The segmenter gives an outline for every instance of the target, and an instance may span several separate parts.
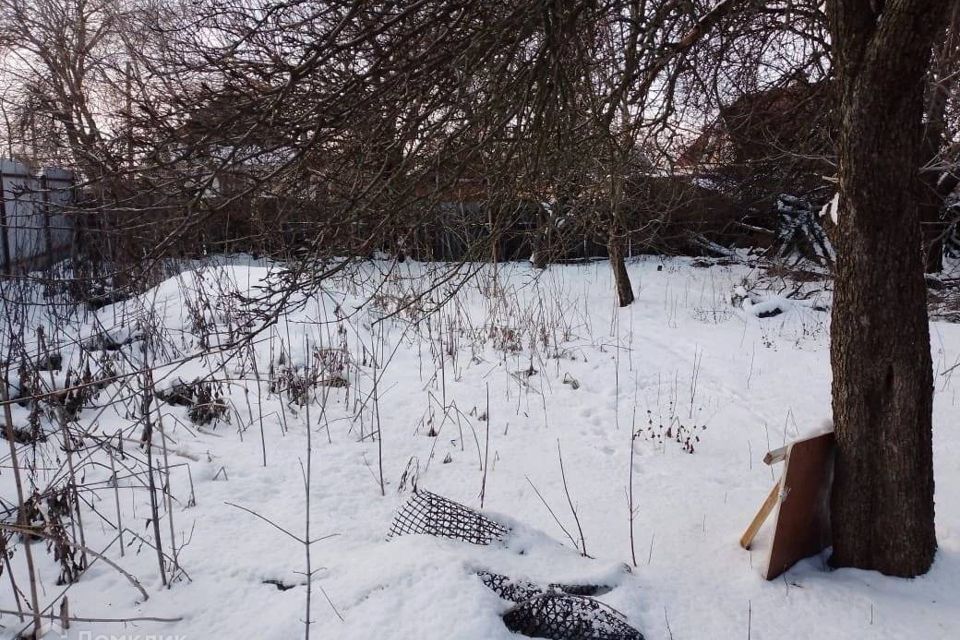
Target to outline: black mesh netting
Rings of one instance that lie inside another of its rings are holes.
[[[550,591],[554,592],[559,591],[571,595],[594,596],[609,592],[611,588],[605,585],[583,584],[563,584],[551,583],[545,589],[539,585],[528,581],[513,579],[507,576],[486,571],[478,571],[477,574],[485,585],[503,599],[518,603]]]
[[[518,603],[543,594],[545,590],[535,583],[521,580],[515,580],[510,577],[485,571],[478,571],[477,574],[483,583],[500,597],[511,602]]]
[[[410,534],[425,534],[458,540],[480,545],[487,545],[503,539],[509,531],[507,527],[484,516],[475,510],[435,494],[419,489],[399,510],[392,524],[388,537]]]
[[[553,640],[643,640],[642,634],[627,623],[623,615],[589,596],[607,592],[611,588],[601,585],[574,585],[552,584],[545,588],[528,581],[512,579],[506,576],[479,570],[478,575],[484,584],[504,599],[517,603],[503,615],[504,623],[511,632]],[[410,534],[424,534],[453,539],[480,545],[487,545],[504,539],[509,532],[508,527],[489,518],[470,508],[427,491],[417,490],[399,510],[392,524],[388,537]]]
[[[644,640],[642,634],[628,624],[622,614],[592,598],[561,593],[545,593],[521,602],[503,614],[504,623],[511,632],[553,640]]]

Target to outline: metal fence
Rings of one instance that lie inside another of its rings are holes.
[[[0,267],[4,272],[50,264],[72,249],[75,235],[73,222],[68,213],[68,208],[74,201],[74,177],[70,171],[57,168],[45,168],[36,172],[18,161],[0,159],[0,258]]]

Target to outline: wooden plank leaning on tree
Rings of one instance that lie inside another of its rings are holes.
[[[800,440],[766,454],[763,461],[768,465],[784,461],[784,469],[780,479],[774,486],[740,540],[741,547],[748,550],[765,520],[776,509],[773,539],[770,548],[770,555],[764,575],[769,580],[776,578],[801,559],[818,553],[830,545],[830,493],[833,475],[834,437],[832,431]]]

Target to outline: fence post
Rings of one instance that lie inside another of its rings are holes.
[[[83,218],[79,207],[80,200],[76,178],[76,172],[70,171],[70,209],[72,216],[67,219],[72,227],[71,240],[71,257],[76,261],[82,245],[82,238],[81,233],[82,225],[86,222]]]
[[[3,178],[3,161],[0,161],[0,249],[2,249],[2,269],[4,274],[9,274],[11,269],[11,261],[8,234],[6,208],[5,188]]]
[[[47,268],[52,268],[54,261],[54,250],[50,225],[49,199],[48,182],[46,172],[40,174],[40,186],[42,194],[43,207],[42,211],[44,238],[46,253],[46,264]]]

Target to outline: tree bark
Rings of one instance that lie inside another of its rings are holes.
[[[938,0],[905,0],[893,1],[833,0],[828,4],[836,74],[841,94],[841,129],[838,143],[840,207],[837,269],[831,331],[832,392],[837,452],[832,498],[833,565],[877,570],[888,575],[916,576],[930,569],[936,549],[932,455],[932,412],[933,386],[919,209],[924,81],[935,31],[943,25],[944,4]]]
[[[542,207],[539,207],[537,214],[537,227],[532,235],[533,254],[532,261],[535,268],[540,269],[544,269],[549,265],[551,251],[552,223],[550,219],[551,214]]]
[[[608,239],[608,252],[611,265],[614,275],[615,285],[617,292],[619,306],[624,307],[630,305],[635,299],[628,273],[625,264],[622,238],[616,234],[611,234]]]

